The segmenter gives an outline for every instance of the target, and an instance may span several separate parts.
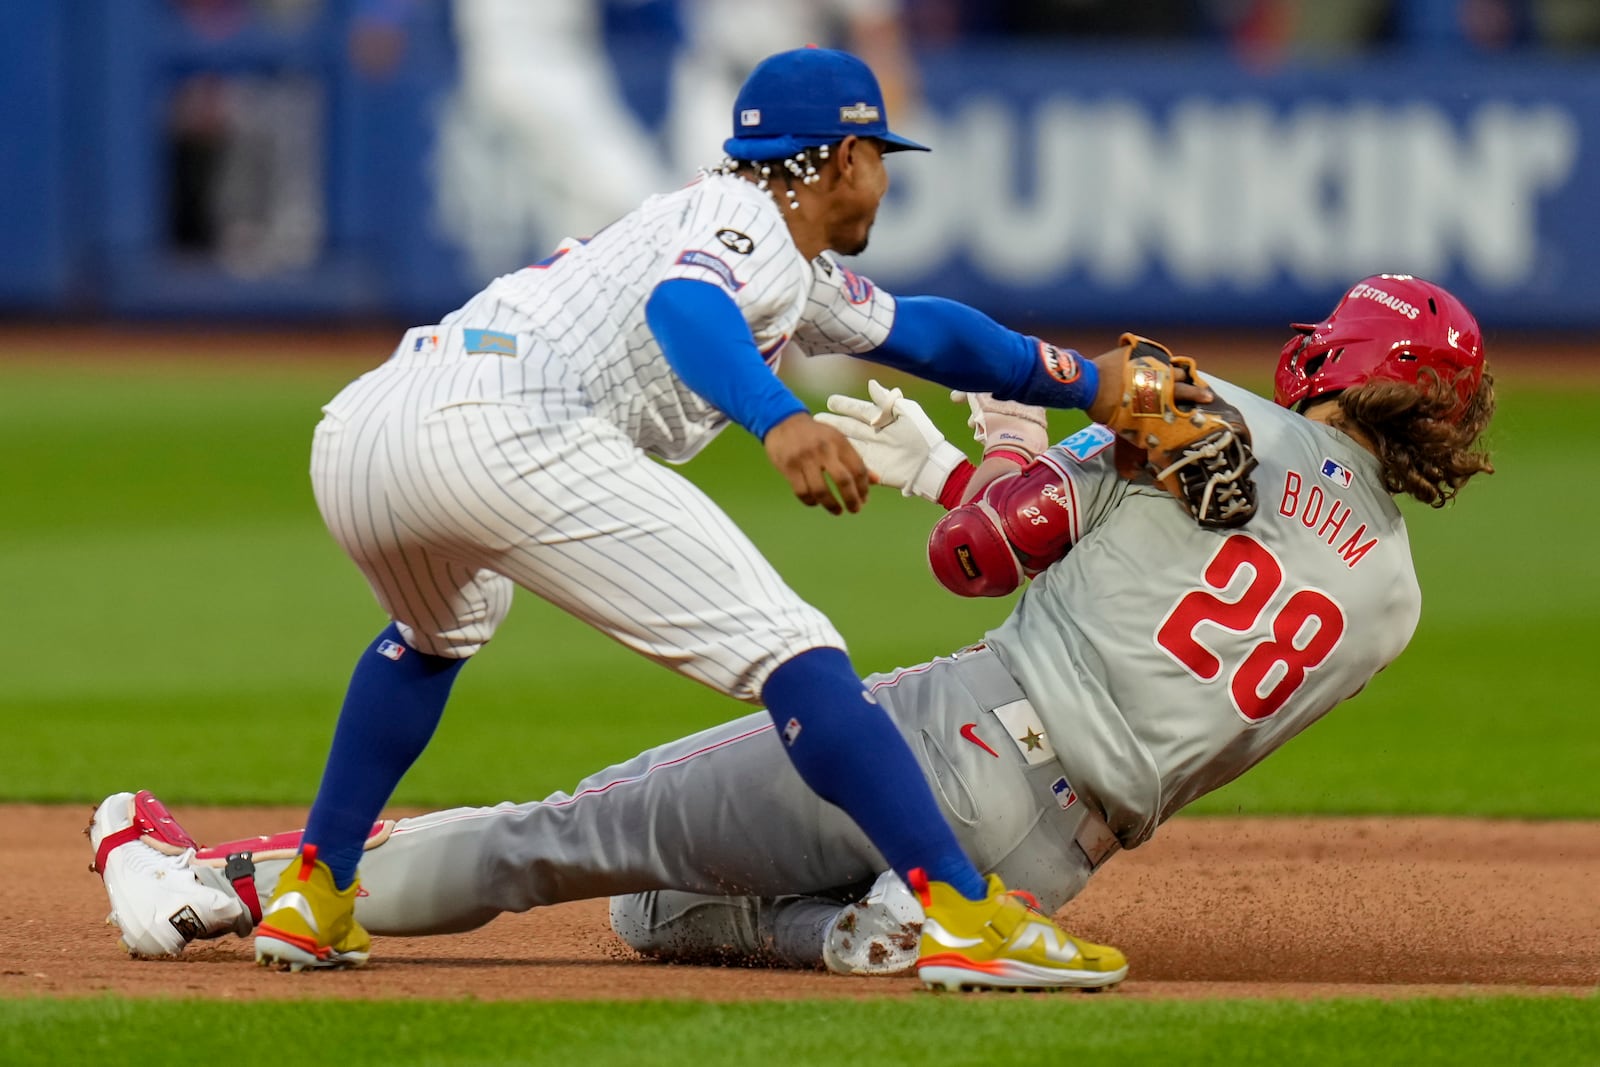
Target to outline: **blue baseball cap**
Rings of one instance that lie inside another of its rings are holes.
[[[881,87],[869,67],[860,59],[844,51],[807,47],[771,55],[755,67],[742,86],[733,107],[733,136],[724,142],[724,151],[735,160],[760,160],[789,158],[806,148],[835,143],[851,135],[883,141],[885,151],[909,150],[930,151],[926,146],[889,132]]]

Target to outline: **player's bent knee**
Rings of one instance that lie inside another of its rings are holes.
[[[424,655],[441,659],[456,660],[469,659],[484,647],[492,635],[492,629],[479,626],[466,627],[440,632],[420,629],[397,619],[397,626],[406,644]]]
[[[761,941],[758,929],[759,905],[754,898],[713,896],[679,891],[655,891],[611,897],[610,920],[613,931],[630,947],[646,957],[663,961],[693,963],[722,963],[752,959],[760,953]]]
[[[638,893],[611,897],[609,903],[609,919],[612,930],[631,948],[643,955],[654,956],[658,954],[662,940],[652,922],[654,893]]]

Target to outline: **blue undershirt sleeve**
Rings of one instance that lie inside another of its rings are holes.
[[[658,284],[645,303],[646,319],[670,366],[687,386],[760,440],[782,420],[807,409],[766,364],[737,305],[725,291],[712,283],[677,277]]]
[[[901,297],[896,300],[895,319],[884,345],[861,356],[952,388],[993,393],[999,399],[1059,408],[1084,408],[1093,402],[1098,388],[1098,373],[1094,363],[1071,350],[1057,348],[1009,329],[968,305],[937,297]]]

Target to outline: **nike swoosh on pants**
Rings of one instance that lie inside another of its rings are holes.
[[[998,758],[999,754],[980,737],[976,733],[976,723],[969,722],[961,725],[959,732],[964,739],[979,747],[992,756]]]

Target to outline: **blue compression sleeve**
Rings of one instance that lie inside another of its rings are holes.
[[[903,297],[896,300],[895,320],[885,344],[862,357],[956,389],[991,392],[999,399],[1059,408],[1085,408],[1093,402],[1098,388],[1098,373],[1094,363],[1071,350],[1063,350],[1008,329],[982,313],[963,304],[938,297]]]
[[[677,277],[658,284],[646,302],[646,319],[670,366],[690,388],[760,440],[783,419],[807,410],[765,362],[738,307],[728,295],[715,284]]]
[[[903,880],[914,866],[924,868],[930,879],[950,883],[971,900],[985,896],[985,881],[967,857],[938,804],[913,753],[891,719],[864,688],[844,650],[822,646],[808,650],[782,663],[766,680],[762,694],[792,762],[806,784],[823,799],[846,811]]]
[[[425,749],[440,720],[454,680],[465,660],[426,655],[404,643],[397,626],[390,622],[358,660],[339,717],[319,792],[308,816],[303,841],[318,846],[318,857],[329,866],[338,888],[346,888],[354,879],[367,835],[402,777]]]

